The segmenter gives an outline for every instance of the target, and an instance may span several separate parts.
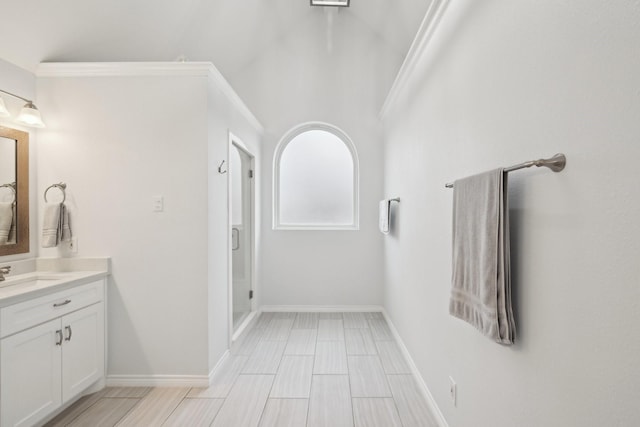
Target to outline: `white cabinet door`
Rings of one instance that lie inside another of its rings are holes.
[[[103,303],[101,302],[62,317],[62,327],[64,335],[62,358],[62,400],[66,402],[81,392],[104,375],[104,316]]]
[[[23,426],[31,426],[61,405],[61,346],[62,342],[61,323],[59,318],[0,340],[0,370],[2,374],[0,378],[0,388],[2,395],[0,411],[1,417],[0,425],[4,427]]]

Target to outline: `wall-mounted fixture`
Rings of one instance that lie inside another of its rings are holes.
[[[0,89],[0,92],[22,100],[26,102],[15,121],[26,126],[38,128],[43,128],[45,125],[42,119],[39,111],[32,101],[17,95]],[[0,117],[9,117],[10,115],[2,98],[0,98]]]
[[[218,167],[218,173],[223,174],[227,173],[229,171],[227,170],[222,170],[223,167],[225,163],[225,160],[223,160]]]
[[[344,7],[349,7],[350,3],[350,0],[310,0],[310,5],[313,6],[323,6]]]

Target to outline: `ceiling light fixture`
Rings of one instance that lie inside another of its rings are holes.
[[[26,102],[15,121],[26,126],[38,128],[42,128],[46,126],[42,120],[40,112],[32,101],[17,95],[0,89],[0,92],[22,100]],[[10,115],[5,105],[4,100],[0,97],[0,117],[9,117]]]
[[[350,0],[310,0],[310,5],[313,6],[322,6],[343,7],[349,7],[350,3]]]

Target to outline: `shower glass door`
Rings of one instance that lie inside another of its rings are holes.
[[[252,291],[251,287],[252,261],[252,197],[252,156],[233,142],[230,148],[229,164],[231,184],[231,206],[232,288],[233,328],[234,332],[251,311],[251,305]]]

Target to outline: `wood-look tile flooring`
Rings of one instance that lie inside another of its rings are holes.
[[[263,313],[249,330],[234,345],[229,356],[222,365],[209,388],[109,388],[82,398],[45,426],[143,426],[286,427],[359,427],[372,426],[433,427],[437,426],[382,313]]]

